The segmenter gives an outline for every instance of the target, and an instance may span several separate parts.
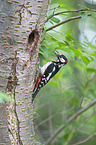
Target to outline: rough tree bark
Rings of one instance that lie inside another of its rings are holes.
[[[1,105],[0,110],[0,143],[8,145],[12,144],[16,145],[29,144],[34,144],[34,135],[33,114],[33,110],[31,102],[32,90],[34,86],[34,80],[36,72],[36,65],[38,61],[38,54],[42,32],[46,18],[46,14],[48,10],[48,7],[50,3],[50,0],[45,0],[47,1],[41,0],[1,0],[0,3],[0,33],[1,37],[0,42],[1,46],[0,51],[0,91],[6,92],[8,94],[14,98],[15,98],[16,102],[10,102],[5,105]]]

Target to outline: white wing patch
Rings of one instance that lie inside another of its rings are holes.
[[[41,74],[43,75],[46,69],[52,62],[49,62],[45,64],[41,69]]]
[[[48,77],[46,78],[47,80],[48,81],[52,73],[49,73]]]
[[[50,79],[50,78],[52,74],[55,70],[55,67],[53,67],[53,69],[51,73],[50,72],[47,78],[46,77],[47,81]]]
[[[54,67],[52,72],[56,71],[55,70],[55,67]]]
[[[45,78],[42,78],[42,80],[45,80]]]

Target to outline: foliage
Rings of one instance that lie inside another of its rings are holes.
[[[11,97],[5,93],[1,92],[0,93],[0,103],[3,103],[5,101],[3,100],[10,101],[15,101],[11,98],[13,97]]]
[[[48,61],[52,61],[52,60],[56,59],[56,57],[54,53],[55,50],[62,54],[63,54],[67,57],[69,61],[68,65],[64,66],[60,71],[39,93],[37,97],[36,103],[38,103],[38,108],[35,108],[37,113],[35,121],[36,127],[40,132],[41,135],[44,140],[48,139],[48,137],[52,135],[53,131],[55,131],[61,125],[66,123],[69,117],[73,115],[81,108],[85,106],[91,101],[95,99],[96,93],[96,33],[90,41],[84,33],[84,38],[83,42],[78,40],[77,39],[74,35],[77,31],[73,32],[72,27],[69,28],[66,24],[58,27],[50,31],[46,31],[47,28],[60,22],[64,19],[69,18],[70,14],[66,13],[64,14],[54,16],[47,21],[49,22],[46,22],[45,29],[43,33],[41,45],[39,55],[42,61],[41,60],[41,65],[42,65]],[[83,139],[81,137],[86,138],[92,134],[96,131],[95,123],[96,117],[94,114],[96,111],[95,107],[93,107],[89,110],[88,110],[65,129],[56,139],[55,143],[52,144],[68,145],[79,141]],[[56,4],[50,6],[49,12],[47,17],[49,18],[52,15],[57,12],[62,12],[60,11],[69,10],[62,4]],[[81,20],[85,22],[86,22],[88,18],[87,13],[90,13],[88,12],[81,12]],[[96,17],[96,13],[91,11],[92,15],[92,16]],[[88,145],[87,141],[84,145]],[[78,25],[79,22],[74,22]],[[89,9],[85,7],[86,11],[87,10]],[[93,43],[94,41],[95,39],[95,43]]]

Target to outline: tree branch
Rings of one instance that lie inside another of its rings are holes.
[[[47,31],[52,30],[52,29],[57,27],[63,24],[72,20],[80,19],[81,17],[82,16],[78,16],[74,17],[71,17],[59,23],[57,23],[57,24],[46,29],[44,30]],[[91,14],[89,13],[86,15],[91,16]]]
[[[54,139],[63,129],[67,127],[69,123],[70,123],[74,120],[80,115],[85,112],[85,111],[89,109],[96,104],[96,99],[95,99],[85,107],[77,112],[77,113],[69,118],[66,125],[63,125],[58,128],[48,140],[47,139],[46,145],[49,145]]]
[[[91,11],[96,12],[96,10],[94,9],[80,9],[78,10],[68,10],[60,12],[54,13],[50,16],[48,18],[46,21],[46,22],[54,16],[61,14],[73,12],[79,13],[78,12]]]
[[[71,145],[78,145],[86,142],[94,136],[96,136],[96,131],[95,133],[91,135],[87,138],[86,139],[81,141],[74,144]]]

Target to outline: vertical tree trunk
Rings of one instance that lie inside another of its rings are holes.
[[[16,100],[16,102],[11,102],[7,103],[6,108],[6,114],[5,111],[5,105],[0,107],[0,111],[2,108],[2,112],[0,114],[0,122],[1,120],[0,126],[0,130],[2,137],[2,139],[0,138],[1,143],[9,144],[16,144],[20,145],[25,144],[33,144],[34,142],[34,138],[33,140],[34,135],[33,114],[34,113],[32,107],[31,101],[32,91],[34,84],[34,80],[36,72],[36,66],[38,59],[37,60],[40,43],[40,39],[42,34],[42,29],[43,29],[50,0],[45,0],[47,1],[41,0],[12,0],[7,0],[5,1],[1,0],[0,3],[1,10],[0,15],[0,32],[1,38],[0,42],[1,46],[0,51],[0,91],[6,92]],[[9,137],[8,139],[8,135],[9,133]],[[7,113],[7,118],[6,116]],[[11,139],[11,143],[10,142]]]

